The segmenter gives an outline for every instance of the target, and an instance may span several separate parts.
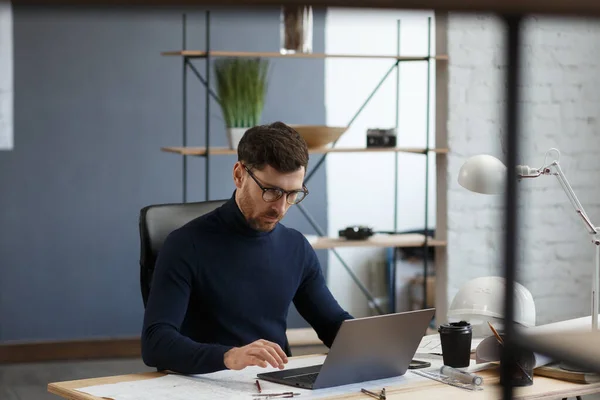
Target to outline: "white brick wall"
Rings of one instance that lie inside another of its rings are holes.
[[[448,213],[448,289],[449,303],[462,284],[473,277],[501,274],[502,230],[502,197],[478,195],[467,191],[458,185],[456,178],[461,165],[469,156],[482,153],[503,157],[503,124],[504,72],[503,25],[495,17],[452,15],[449,21],[448,50],[450,58],[449,114]],[[561,151],[561,166],[593,223],[600,225],[600,191],[596,171],[600,166],[600,56],[600,24],[593,21],[531,18],[525,24],[523,100],[523,130],[521,163],[541,167],[546,150],[554,146]],[[538,324],[590,314],[590,289],[595,250],[585,229],[556,179],[551,176],[521,182],[521,213],[519,281],[531,291],[536,303]]]

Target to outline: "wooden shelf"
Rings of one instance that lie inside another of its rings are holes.
[[[399,147],[393,148],[326,148],[319,148],[309,149],[309,153],[317,154],[334,153],[356,153],[379,152],[398,152],[424,154],[427,150],[424,148]],[[161,150],[167,152],[188,156],[207,156],[206,147],[162,147]],[[237,154],[237,151],[226,147],[210,147],[210,155],[233,155]],[[428,151],[440,154],[444,154],[448,153],[448,149],[444,148],[435,148]]]
[[[426,61],[427,59],[444,60],[448,60],[448,55],[426,56],[406,56],[384,55],[370,55],[348,54],[328,54],[320,53],[298,54],[282,54],[278,52],[252,52],[230,51],[211,51],[209,52],[197,50],[176,50],[162,52],[161,55],[166,56],[176,56],[192,58],[205,58],[208,54],[211,57],[250,57],[273,58],[310,58],[314,59],[331,58],[353,58],[376,59],[393,59],[403,61]]]
[[[420,234],[376,234],[365,240],[348,240],[344,238],[334,237],[318,237],[315,241],[311,243],[314,249],[328,249],[342,247],[420,247],[424,245],[425,240],[425,236]],[[446,246],[446,242],[428,237],[428,246],[433,246],[437,247]]]

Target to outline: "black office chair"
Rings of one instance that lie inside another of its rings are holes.
[[[151,283],[157,256],[165,239],[171,232],[196,218],[212,211],[226,202],[226,200],[216,200],[212,201],[183,203],[160,204],[147,206],[141,209],[139,220],[139,228],[141,248],[140,255],[140,278],[141,290],[144,307],[146,307],[150,290]]]
[[[139,219],[140,247],[140,279],[141,291],[144,307],[146,307],[148,299],[157,256],[165,239],[171,232],[196,218],[212,211],[225,203],[228,200],[215,200],[202,202],[160,204],[147,206],[141,209]],[[288,356],[291,356],[291,350],[286,338],[286,342],[284,350]]]

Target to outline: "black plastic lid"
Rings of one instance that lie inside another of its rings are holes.
[[[459,321],[461,322],[456,322],[444,324],[439,327],[438,332],[451,332],[455,333],[464,332],[471,332],[472,328],[471,324],[465,321]]]

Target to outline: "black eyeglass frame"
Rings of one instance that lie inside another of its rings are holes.
[[[262,197],[265,202],[273,202],[278,201],[285,193],[286,197],[286,202],[291,205],[295,205],[301,202],[308,196],[309,192],[306,186],[303,183],[303,188],[289,191],[276,187],[266,187],[262,185],[256,177],[247,166],[242,164],[244,168],[247,172],[251,178],[252,178],[262,191]],[[303,196],[300,200],[296,202],[290,203],[289,198],[290,194],[302,194]],[[271,200],[266,200],[265,197],[266,193],[275,193],[275,198]]]

